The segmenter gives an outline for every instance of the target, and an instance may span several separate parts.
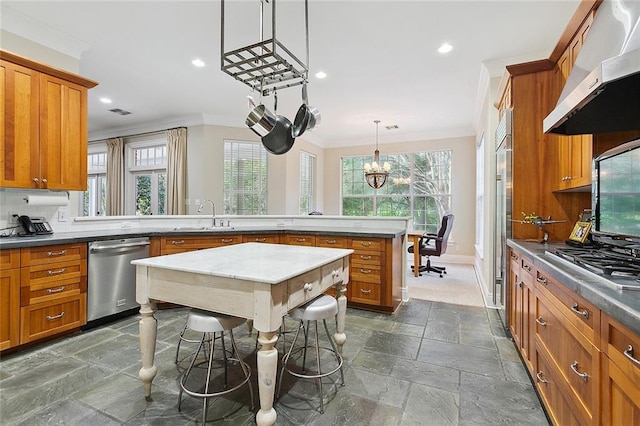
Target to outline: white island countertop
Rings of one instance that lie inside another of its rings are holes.
[[[149,258],[131,261],[134,265],[138,265],[243,280],[265,283],[276,284],[317,268],[353,253],[351,249],[324,248],[252,242]]]

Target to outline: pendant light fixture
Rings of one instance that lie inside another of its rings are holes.
[[[378,145],[378,127],[380,120],[374,120],[376,127],[376,148],[374,154],[374,160],[372,164],[367,163],[364,165],[365,175],[368,185],[374,189],[378,189],[384,186],[388,179],[389,173],[391,168],[389,163],[385,161],[383,165],[380,165]]]

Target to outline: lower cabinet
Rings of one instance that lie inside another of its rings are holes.
[[[602,315],[602,339],[604,352],[602,358],[602,425],[640,425],[640,337],[607,315]]]
[[[0,252],[0,351],[19,345],[20,326],[19,322],[20,312],[20,249],[9,249]]]

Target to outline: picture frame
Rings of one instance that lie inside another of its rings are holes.
[[[589,232],[591,228],[591,222],[586,222],[578,221],[575,225],[573,230],[569,238],[569,240],[575,241],[583,244],[587,239]]]

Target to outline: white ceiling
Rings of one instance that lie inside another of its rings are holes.
[[[380,144],[397,141],[473,135],[478,118],[481,79],[501,75],[504,65],[548,57],[578,5],[580,0],[424,1],[345,1],[309,0],[310,72],[322,70],[329,74],[325,80],[309,79],[309,101],[322,113],[322,124],[302,137],[326,148],[374,143],[376,118],[380,120]],[[194,121],[242,127],[247,114],[248,87],[220,71],[220,1],[20,1],[2,0],[2,29],[80,58],[80,74],[101,83],[89,92],[89,139],[163,129],[174,123]],[[258,42],[259,0],[226,0],[226,50]],[[280,0],[277,4],[277,38],[299,58],[305,60],[302,0]],[[293,119],[301,102],[299,86],[279,91],[278,113]],[[435,51],[443,41],[454,45],[453,51],[443,56]],[[190,63],[197,56],[206,62],[205,68],[195,68]],[[123,117],[108,111],[116,107],[133,112]],[[111,106],[100,103],[101,96],[113,99]],[[397,130],[385,130],[384,125],[399,125]],[[264,103],[272,109],[272,95]]]

